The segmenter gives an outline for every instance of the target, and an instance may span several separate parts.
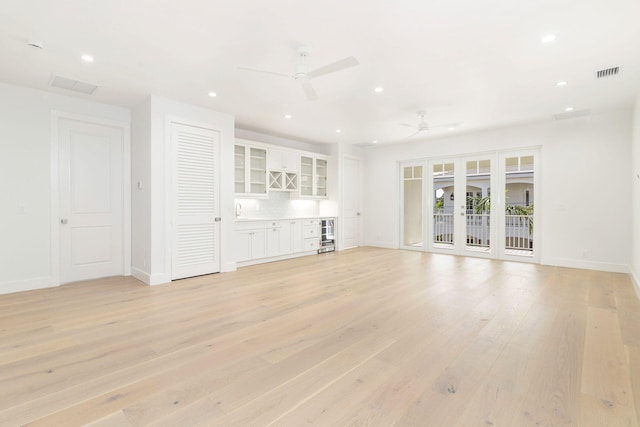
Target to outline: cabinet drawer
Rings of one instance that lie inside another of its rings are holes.
[[[303,251],[316,250],[319,248],[319,239],[315,238],[305,238],[303,242]]]
[[[317,226],[305,226],[303,229],[303,236],[306,240],[306,238],[315,237],[319,237],[319,230]]]
[[[283,221],[277,221],[269,220],[271,221],[267,221],[266,224],[267,228],[278,228],[282,227]]]
[[[310,226],[314,225],[315,226],[319,225],[319,220],[318,218],[314,218],[312,219],[304,219],[303,221],[303,225],[306,226]]]

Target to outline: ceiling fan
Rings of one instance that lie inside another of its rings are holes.
[[[243,70],[271,74],[291,78],[299,82],[308,100],[313,101],[318,100],[319,98],[311,83],[311,79],[328,74],[343,70],[360,64],[355,57],[351,56],[326,65],[311,71],[307,71],[306,58],[310,55],[310,50],[307,46],[302,46],[297,49],[297,54],[300,59],[295,72],[293,75],[284,73],[265,70],[251,67],[239,66],[238,68]]]
[[[427,112],[422,111],[418,111],[417,114],[420,119],[420,121],[417,126],[409,124],[404,123],[400,123],[401,126],[410,127],[418,130],[416,132],[404,138],[404,139],[408,139],[413,137],[421,133],[432,129],[441,128],[448,128],[452,130],[459,126],[459,123],[453,123],[431,126],[426,122],[424,118]]]

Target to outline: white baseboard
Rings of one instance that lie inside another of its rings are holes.
[[[633,286],[636,293],[636,295],[640,300],[640,280],[638,280],[638,276],[635,273],[630,267],[628,271],[628,273],[631,279],[632,283]]]
[[[370,240],[364,242],[364,246],[378,247],[382,248],[393,249],[397,249],[399,248],[397,244],[397,243],[382,241],[374,241]]]
[[[48,276],[49,277],[43,277],[0,283],[0,294],[6,294],[25,291],[48,288],[53,287],[59,286],[59,283],[55,283],[52,278]]]
[[[168,280],[165,274],[157,274],[153,275],[138,268],[132,267],[131,271],[131,275],[141,281],[148,285],[155,285],[168,283],[172,280]]]
[[[259,264],[295,258],[305,256],[318,255],[317,250],[313,250],[315,251],[310,251],[291,254],[273,257],[256,259],[254,260],[250,260],[236,263],[237,267],[242,267]]]
[[[221,272],[232,272],[237,270],[237,266],[236,262],[225,262],[227,263],[223,263],[221,268]]]
[[[582,269],[602,271],[608,272],[627,273],[629,272],[629,267],[624,264],[611,263],[591,261],[557,258],[546,258],[541,260],[541,265],[546,265],[564,267]]]

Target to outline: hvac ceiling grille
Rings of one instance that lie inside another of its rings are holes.
[[[598,79],[613,76],[618,75],[620,71],[620,67],[618,66],[614,67],[600,70],[596,72],[596,78]]]

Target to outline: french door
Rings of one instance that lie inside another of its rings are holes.
[[[408,249],[425,250],[431,252],[537,262],[538,258],[538,230],[534,227],[536,215],[534,210],[537,194],[534,190],[540,174],[536,173],[538,163],[536,150],[528,150],[431,159],[427,161],[401,163],[401,247]]]

